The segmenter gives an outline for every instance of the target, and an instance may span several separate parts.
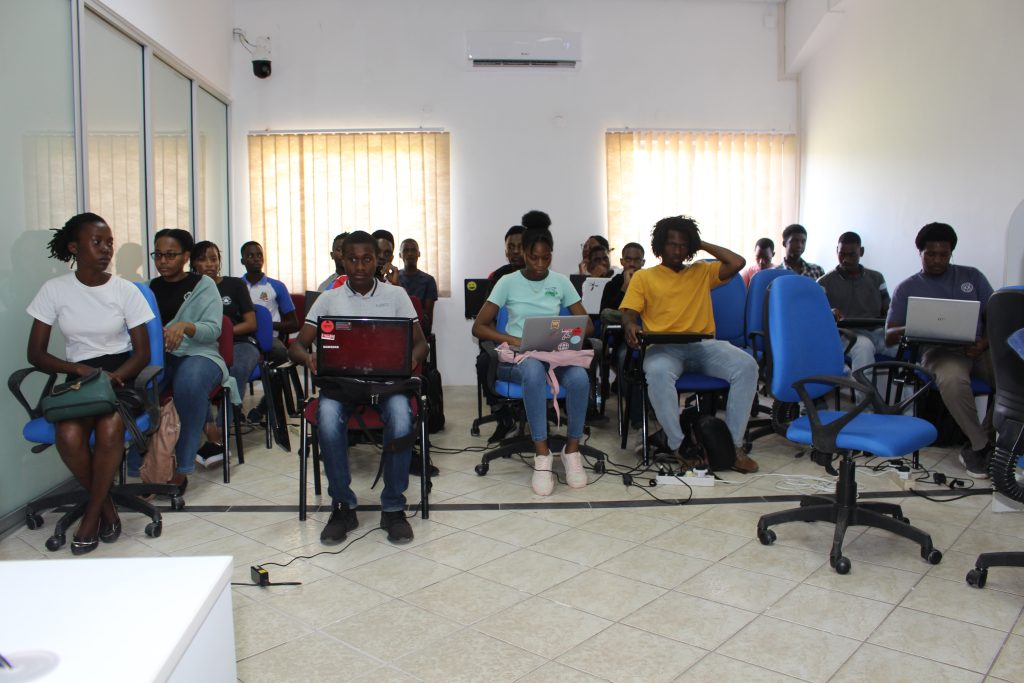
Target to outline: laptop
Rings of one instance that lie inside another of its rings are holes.
[[[486,300],[491,288],[491,283],[489,279],[485,278],[473,278],[464,280],[464,292],[465,318],[472,319],[476,317]]]
[[[588,316],[582,315],[572,315],[568,316],[538,316],[525,318],[519,351],[553,351],[576,350],[582,349]]]
[[[611,278],[605,278],[587,277],[582,284],[582,303],[588,314],[595,315],[599,315],[601,311],[601,303],[605,287]]]
[[[942,343],[959,343],[970,344],[975,342],[980,308],[980,301],[914,297],[908,297],[905,337],[914,341],[930,341]]]
[[[362,378],[367,377],[396,378],[410,376],[413,341],[413,320],[409,318],[323,316],[318,318],[317,337],[317,376]]]

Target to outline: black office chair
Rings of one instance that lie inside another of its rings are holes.
[[[1024,487],[1017,480],[1018,461],[1024,453],[1024,358],[1009,342],[1009,337],[1024,328],[1024,287],[1009,287],[997,291],[990,299],[987,306],[987,329],[996,381],[993,419],[997,434],[994,452],[990,459],[989,470],[993,484],[997,490],[1015,501],[1024,502]],[[969,585],[982,588],[986,585],[988,568],[993,566],[1024,567],[1024,551],[983,553],[977,558],[975,568],[968,572],[966,580]]]

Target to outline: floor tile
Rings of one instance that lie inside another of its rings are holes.
[[[532,545],[552,536],[566,531],[568,527],[536,517],[515,512],[473,527],[473,533],[481,535],[522,548]]]
[[[610,620],[618,620],[622,618],[665,593],[664,589],[598,570],[592,569],[577,575],[541,594],[543,597]]]
[[[322,634],[312,633],[238,662],[238,677],[247,683],[274,683],[295,679],[296,672],[300,670],[302,681],[330,682],[339,680],[339,676],[353,678],[379,668],[379,663]]]
[[[924,681],[939,683],[972,683],[982,680],[980,674],[874,645],[865,642],[843,666],[832,679],[832,683],[861,683],[865,681],[885,681],[893,683],[917,683]]]
[[[326,578],[311,584],[300,586],[301,590],[267,599],[265,603],[314,628],[319,628],[344,618],[361,612],[388,601],[389,597],[343,578],[335,576]]]
[[[460,573],[458,569],[429,560],[407,552],[399,552],[345,571],[344,577],[372,589],[390,596],[398,597],[435,583]]]
[[[670,592],[637,610],[622,620],[622,623],[708,650],[714,650],[756,617],[755,613],[731,607],[693,596],[674,592]]]
[[[709,561],[691,557],[652,547],[641,545],[626,551],[600,564],[597,568],[618,575],[664,588],[673,588],[712,565]]]
[[[530,549],[577,563],[590,566],[595,566],[635,546],[636,544],[577,529],[572,529],[533,545]]]
[[[530,597],[528,593],[519,591],[470,574],[460,574],[404,596],[405,600],[422,608],[463,624],[471,624]]]
[[[679,523],[670,520],[642,515],[631,509],[626,510],[614,510],[599,518],[581,525],[577,528],[632,542],[642,542],[666,532]]]
[[[1006,637],[1005,633],[955,620],[914,610],[898,607],[876,630],[869,639],[870,643],[977,672],[986,672],[996,657]],[[914,633],[914,637],[906,636]]]
[[[1011,634],[1003,646],[999,655],[990,672],[991,675],[1008,681],[1024,681],[1024,637]]]
[[[578,564],[526,549],[522,549],[498,558],[471,570],[473,574],[531,594],[538,594],[586,570],[586,568]]]
[[[434,561],[465,571],[515,551],[516,546],[498,541],[467,531],[458,531],[442,538],[411,548],[409,552]]]
[[[819,629],[826,632],[864,641],[894,608],[891,604],[807,585],[800,585],[768,609],[765,614],[772,617]]]
[[[716,651],[720,654],[791,676],[815,683],[827,680],[861,644],[857,641],[765,616],[760,616]]]
[[[728,683],[734,681],[742,681],[746,683],[797,683],[797,679],[737,660],[714,653],[710,653],[675,680],[680,683]]]
[[[673,640],[616,623],[558,658],[558,662],[609,681],[639,681],[652,682],[671,681],[703,656],[706,651]]]
[[[523,677],[518,679],[517,683],[599,683],[604,680],[556,662],[549,662]]]
[[[715,562],[748,543],[751,539],[694,526],[683,524],[665,533],[647,541],[647,545],[710,561]]]
[[[533,597],[476,623],[475,628],[489,635],[548,659],[554,658],[608,627],[611,622],[570,607],[539,597]]]
[[[674,589],[683,593],[747,610],[760,613],[796,587],[796,582],[769,576],[726,565],[715,564],[678,586]]]
[[[453,682],[487,681],[497,683],[516,680],[544,663],[543,658],[504,642],[473,630],[466,630],[453,635],[442,648],[427,647],[395,661],[396,666],[423,681],[443,683]]]
[[[306,635],[313,631],[311,626],[282,613],[262,603],[253,602],[234,610],[235,638],[236,659],[243,659]]]
[[[850,574],[840,575],[826,562],[803,582],[806,584],[893,604],[898,604],[921,578],[920,574],[905,571],[860,561],[853,563]]]
[[[287,551],[319,541],[320,534],[324,525],[317,520],[308,518],[301,522],[296,519],[289,519],[243,532],[245,536],[280,551]],[[349,533],[353,536],[360,534],[358,529]],[[366,519],[360,519],[361,525],[365,529]]]
[[[393,600],[324,627],[323,632],[362,652],[384,661],[390,662],[412,651],[446,640],[449,636],[462,628],[459,624],[400,600]]]
[[[765,546],[754,540],[721,560],[723,564],[794,581],[802,581],[827,562],[827,555],[779,545]]]
[[[756,528],[760,513],[737,506],[709,506],[708,510],[690,520],[687,524],[748,538],[756,538]]]
[[[951,581],[925,576],[900,604],[901,606],[1003,631],[1011,631],[1021,613],[1022,601],[1018,598],[988,589],[980,590],[971,587],[963,580]]]

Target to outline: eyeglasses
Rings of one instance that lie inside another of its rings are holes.
[[[154,261],[161,260],[172,260],[177,258],[181,256],[184,252],[164,252],[154,251],[149,253],[151,257]]]

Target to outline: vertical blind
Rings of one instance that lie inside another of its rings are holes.
[[[609,241],[619,247],[629,241],[636,241],[648,248],[653,223],[664,217],[685,214],[696,218],[706,239],[749,257],[758,237],[779,237],[784,226],[795,221],[798,214],[798,178],[796,136],[791,134],[723,132],[647,131],[606,132],[607,189]]]
[[[440,296],[450,296],[450,202],[448,133],[374,133],[251,134],[249,138],[249,166],[252,238],[265,246],[267,272],[296,292],[313,288],[335,269],[329,255],[334,236],[344,231],[388,229],[396,238],[396,257],[401,240],[412,238],[418,242],[422,254],[418,267],[436,277]]]

